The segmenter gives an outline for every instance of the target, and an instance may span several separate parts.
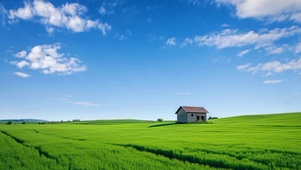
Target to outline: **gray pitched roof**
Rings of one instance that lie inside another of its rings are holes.
[[[200,107],[188,106],[180,106],[178,110],[177,110],[175,114],[177,114],[182,107],[183,109],[186,113],[209,113],[204,107]]]

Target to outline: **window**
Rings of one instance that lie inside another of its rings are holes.
[[[193,117],[193,114],[190,115]]]

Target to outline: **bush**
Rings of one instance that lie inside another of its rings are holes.
[[[23,121],[22,124],[25,124],[25,121]]]
[[[158,118],[157,120],[158,122],[162,122],[164,120],[162,118]]]
[[[207,119],[209,120],[214,119],[218,119],[218,117],[211,117],[211,116]]]
[[[12,121],[10,120],[6,123],[9,125],[13,124],[12,123]]]

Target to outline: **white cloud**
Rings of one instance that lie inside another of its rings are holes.
[[[14,64],[19,68],[23,68],[25,66],[31,65],[26,61],[24,60],[21,61]]]
[[[222,24],[221,27],[229,27],[231,25],[226,24]]]
[[[279,73],[290,70],[296,71],[300,71],[301,69],[301,58],[298,59],[300,60],[292,60],[285,63],[282,63],[278,61],[273,61],[264,63],[260,63],[252,67],[250,63],[236,67],[238,71],[239,70],[254,73],[260,72],[264,72],[268,73],[265,75],[270,75],[274,74]]]
[[[250,66],[252,64],[250,63],[246,63],[248,64],[241,65],[236,67],[238,71],[239,70],[244,70]]]
[[[249,18],[266,19],[271,22],[275,21],[279,21],[290,20],[296,22],[301,22],[301,1],[299,0],[214,0],[219,4],[227,4],[235,6],[236,10],[236,16],[240,17],[241,18]]]
[[[164,36],[157,36],[150,34],[148,36],[148,41],[151,42],[158,41],[162,41],[166,39],[166,37]]]
[[[195,36],[194,41],[197,45],[202,46],[214,46],[219,49],[231,47],[241,47],[253,45],[255,49],[263,48],[269,53],[273,54],[283,52],[287,45],[284,45],[279,47],[275,47],[274,43],[278,40],[288,37],[299,35],[301,34],[301,28],[296,26],[292,26],[289,28],[282,28],[284,29],[277,28],[270,30],[265,29],[258,32],[250,31],[241,33],[236,30],[226,29],[219,33],[201,36]]]
[[[51,35],[54,31],[54,28],[52,27],[46,27],[46,29],[47,33]]]
[[[281,83],[284,81],[282,80],[266,80],[262,82],[265,84],[276,84]]]
[[[125,40],[129,38],[124,35],[115,34],[113,38],[120,40]]]
[[[111,15],[115,13],[116,8],[126,2],[125,0],[105,0],[107,1],[103,1],[101,7],[99,9],[100,14],[105,15]],[[106,13],[103,13],[104,12]]]
[[[251,51],[247,49],[248,50],[244,50],[238,53],[237,56],[240,57],[241,57],[249,53]]]
[[[301,42],[299,42],[295,47],[295,52],[296,54],[301,52]]]
[[[2,25],[5,26],[5,22],[8,11],[6,10],[2,4],[0,4],[0,17]]]
[[[65,98],[61,98],[61,100],[65,101],[65,102],[77,105],[87,106],[91,106],[96,107],[103,106],[100,104],[88,102],[78,101],[74,101],[70,99],[72,97],[70,96],[66,96]]]
[[[174,46],[178,43],[176,43],[176,38],[174,37],[170,38],[168,38],[166,42],[166,45],[173,46]]]
[[[75,72],[81,72],[86,70],[86,66],[79,64],[82,62],[78,59],[73,57],[69,58],[63,57],[66,55],[63,53],[59,53],[58,51],[61,47],[57,44],[53,45],[38,45],[34,47],[29,51],[28,52],[24,51],[24,50],[14,55],[17,57],[22,53],[23,61],[13,62],[11,63],[15,65],[19,68],[22,68],[26,66],[27,66],[31,69],[36,70],[41,70],[42,73],[47,74],[57,73],[66,74],[71,74]]]
[[[20,58],[24,58],[26,56],[27,52],[24,50],[21,51],[15,54],[15,57]]]
[[[102,5],[99,9],[99,13],[102,15],[105,15],[106,13],[106,11],[104,7]]]
[[[87,102],[73,101],[74,102],[70,102],[77,105],[88,106],[93,106],[97,107],[98,106],[102,106],[99,104]]]
[[[276,47],[278,46],[271,45],[266,47],[265,50],[266,50],[268,54],[280,54],[287,50],[288,49],[288,45],[285,44],[281,46]]]
[[[188,0],[188,2],[189,4],[198,5],[202,4],[204,2],[201,0]]]
[[[20,77],[25,78],[29,77],[31,75],[21,72],[15,72],[14,74]]]
[[[26,2],[24,2],[24,8],[20,8],[16,10],[9,10],[9,18],[11,19],[20,18],[26,20],[31,19],[34,15],[33,13],[31,4],[30,4]]]
[[[182,93],[183,92],[178,92],[175,94],[180,95],[191,95],[191,93],[190,92],[186,92]]]
[[[48,33],[52,33],[54,30],[54,28],[65,28],[74,32],[81,32],[86,31],[90,29],[95,28],[99,29],[104,35],[111,30],[111,26],[109,24],[100,22],[99,20],[91,20],[86,18],[83,14],[87,11],[86,7],[77,3],[67,3],[59,7],[55,7],[52,3],[42,0],[34,0],[32,3],[24,2],[24,7],[14,10],[9,10],[9,17],[12,21],[20,19],[26,20],[37,21],[42,24],[45,25]]]
[[[99,23],[98,25],[98,29],[101,30],[102,34],[105,35],[106,35],[108,31],[110,31],[112,27],[108,24],[106,23],[102,24],[104,23]]]
[[[193,40],[189,38],[185,38],[185,40],[181,43],[180,47],[182,48],[188,45],[189,45],[193,44]]]

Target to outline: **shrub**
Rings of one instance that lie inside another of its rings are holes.
[[[23,121],[22,124],[25,124],[25,121]]]
[[[6,123],[9,125],[13,124],[12,123],[12,121],[10,120]]]
[[[211,117],[211,116],[207,119],[209,120],[214,119],[218,119],[218,117]]]
[[[157,120],[158,122],[162,122],[164,120],[162,118],[158,118]]]

